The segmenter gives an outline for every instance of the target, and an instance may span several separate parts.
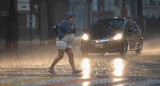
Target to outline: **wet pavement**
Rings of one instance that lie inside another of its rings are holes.
[[[146,40],[144,45],[144,49],[141,55],[136,55],[135,52],[128,52],[128,53],[125,57],[121,57],[118,53],[106,53],[105,55],[97,54],[91,54],[88,56],[83,56],[80,51],[80,46],[76,46],[79,45],[79,39],[78,39],[74,42],[73,47],[73,49],[75,61],[76,68],[82,70],[82,73],[78,74],[72,74],[72,72],[71,68],[69,64],[67,55],[65,54],[64,58],[57,64],[55,68],[56,74],[51,74],[48,72],[48,68],[57,54],[56,47],[54,46],[54,42],[48,43],[44,45],[32,45],[32,48],[25,48],[28,46],[23,46],[23,49],[22,47],[17,51],[6,51],[1,53],[0,56],[0,86],[65,86],[114,86],[112,85],[121,86],[159,86],[160,84],[160,53],[159,55],[160,51],[159,43],[160,43],[157,39],[155,40],[150,41]],[[153,44],[154,42],[154,46],[150,46]]]

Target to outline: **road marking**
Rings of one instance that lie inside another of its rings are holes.
[[[151,86],[151,84],[158,84],[156,83],[160,84],[160,80],[148,80],[144,81],[138,82],[128,85],[129,86],[143,86],[150,85]]]
[[[131,79],[127,80],[129,79],[125,79],[120,81],[115,81],[108,83],[104,83],[105,86],[120,85],[128,85],[132,83],[136,83],[137,81],[141,81],[139,82],[147,80],[145,79],[135,80],[133,79],[134,80]]]
[[[0,83],[0,86],[7,86],[16,85],[29,83],[33,82],[37,82],[46,80],[57,79],[57,77],[44,77],[42,78],[34,78],[33,80],[33,78],[26,80],[16,81],[3,83]]]
[[[5,81],[5,83],[0,83],[0,86],[11,86],[9,85],[16,86],[58,86],[62,85],[69,86],[81,86],[88,85],[86,86],[95,85],[101,85],[106,86],[115,85],[119,85],[136,86],[143,86],[157,84],[159,85],[160,84],[160,80],[148,80],[144,78],[139,79],[137,80],[135,76],[135,78],[129,77],[117,78],[113,77],[99,78],[93,78],[83,79],[79,77],[74,77],[76,78],[72,77],[44,77],[40,78],[26,78],[28,80],[25,80],[25,78],[21,78],[20,79],[14,78],[17,80],[11,79],[7,79],[8,81],[9,82]],[[21,81],[19,80],[21,79]]]
[[[145,85],[146,86],[160,86],[160,83],[153,83],[155,84]]]
[[[12,79],[2,79],[0,82],[1,83],[14,82],[15,82],[23,80],[28,80],[32,78],[14,78]]]
[[[150,78],[160,78],[160,76],[156,75],[155,76],[151,75],[125,75],[121,77],[137,77]],[[111,74],[97,74],[95,75],[91,75],[94,77],[106,78],[107,77],[114,76]],[[116,77],[116,76],[115,75],[115,77]]]
[[[107,78],[100,80],[86,81],[85,82],[72,84],[66,85],[64,86],[91,86],[96,85],[102,83],[112,82],[112,79],[109,78],[105,79]]]
[[[37,86],[51,83],[55,83],[67,81],[76,80],[80,78],[67,77],[66,78],[56,79],[47,80],[45,81],[46,80],[38,82],[27,83],[22,85],[23,84],[19,85],[14,85],[17,86]]]
[[[72,84],[86,82],[87,81],[100,80],[102,79],[100,78],[91,78],[87,79],[81,79],[68,81],[61,82],[48,84],[42,85],[43,86],[59,86]]]

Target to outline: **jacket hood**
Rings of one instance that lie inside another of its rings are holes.
[[[66,19],[67,19],[71,17],[75,17],[75,15],[72,11],[68,11],[67,13],[66,11],[65,18]]]

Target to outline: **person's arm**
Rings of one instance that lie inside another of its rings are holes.
[[[74,30],[73,28],[73,33],[75,33],[76,32],[76,28],[73,24]]]
[[[65,21],[61,23],[62,28],[68,33],[74,33],[76,28],[75,29],[75,25],[74,27],[71,23],[70,25],[67,21]]]

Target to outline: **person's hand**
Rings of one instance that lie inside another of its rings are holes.
[[[70,27],[73,29],[75,29],[75,27],[73,26]]]

